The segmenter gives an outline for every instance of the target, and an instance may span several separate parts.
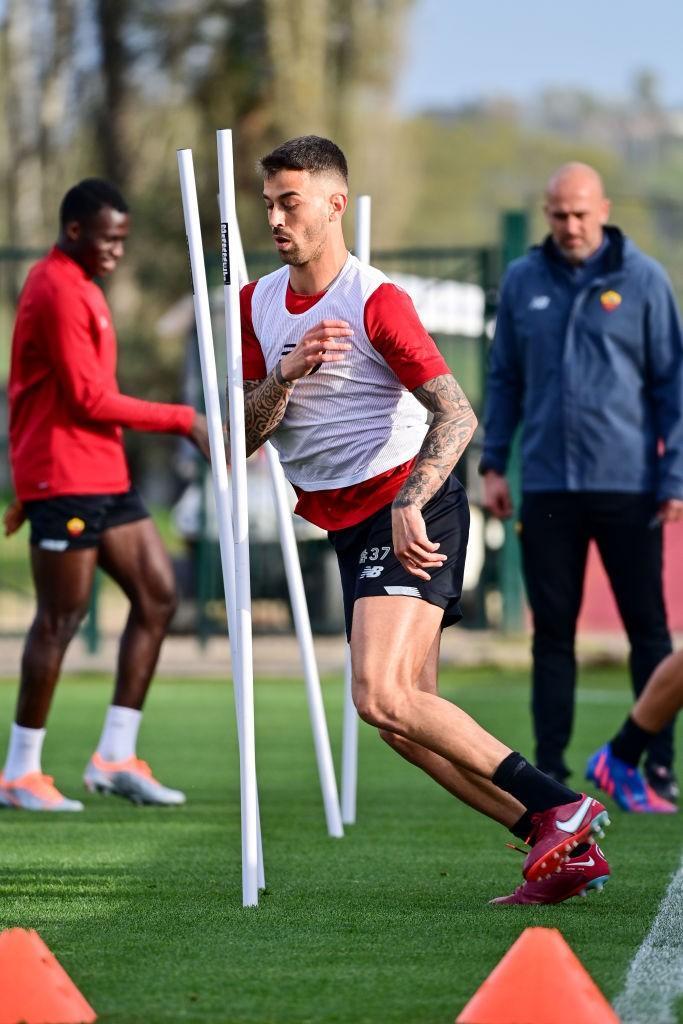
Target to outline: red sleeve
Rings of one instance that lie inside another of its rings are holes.
[[[251,306],[253,293],[257,282],[250,282],[240,290],[240,303],[242,344],[243,380],[263,380],[268,375],[262,350],[254,331]]]
[[[98,357],[91,321],[92,313],[84,299],[63,288],[55,288],[45,309],[43,320],[43,337],[62,390],[75,417],[82,421],[114,424],[143,431],[189,434],[196,414],[191,406],[144,401],[121,394],[118,389],[115,378],[104,369]]]
[[[452,373],[434,342],[421,323],[411,299],[405,291],[392,283],[384,283],[375,290],[366,302],[364,313],[364,324],[367,335],[372,345],[382,356],[404,386],[411,391],[437,376]]]

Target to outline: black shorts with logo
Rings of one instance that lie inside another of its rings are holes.
[[[336,552],[341,575],[347,636],[350,640],[354,602],[359,598],[369,596],[410,596],[440,607],[444,610],[442,629],[462,619],[460,604],[469,528],[469,508],[466,492],[452,472],[449,477],[422,510],[429,541],[440,543],[439,551],[447,554],[447,560],[442,566],[432,571],[430,581],[425,581],[409,574],[394,555],[392,541],[391,503],[356,525],[330,532],[328,536]]]
[[[104,494],[66,495],[24,502],[25,511],[31,526],[30,543],[42,549],[59,552],[99,546],[102,533],[112,528],[149,517],[149,513],[136,489],[132,488],[127,492],[116,494]]]

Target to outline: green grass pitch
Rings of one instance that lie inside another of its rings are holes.
[[[615,812],[605,844],[614,875],[603,894],[547,908],[489,908],[487,900],[518,885],[522,857],[504,846],[510,835],[456,802],[382,744],[368,727],[361,726],[358,822],[341,841],[326,836],[302,682],[257,681],[257,748],[267,887],[257,909],[242,910],[237,769],[232,693],[225,682],[158,681],[152,689],[139,747],[162,781],[187,789],[188,805],[181,809],[137,808],[115,798],[87,797],[85,814],[55,817],[1,812],[0,926],[36,928],[98,1012],[101,1024],[305,1024],[448,1024],[526,925],[558,927],[610,1000],[620,991],[628,963],[648,930],[681,852],[680,822],[674,818],[634,818]],[[79,677],[61,681],[46,742],[44,764],[69,796],[81,795],[81,773],[98,735],[110,688],[106,679]],[[531,750],[526,673],[476,670],[443,673],[443,691],[515,748]],[[611,734],[628,705],[625,673],[612,670],[584,672],[571,760],[577,785],[585,756]],[[325,700],[337,761],[341,728],[341,679],[325,680]],[[15,698],[14,684],[0,684],[0,722],[9,723]]]

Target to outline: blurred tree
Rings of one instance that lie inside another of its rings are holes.
[[[338,45],[338,37],[328,29],[333,2],[329,0],[293,0],[284,4],[277,0],[266,0],[265,6],[268,47],[272,69],[271,86],[273,127],[275,133],[285,138],[301,134],[328,134],[330,95],[329,87],[332,82],[328,52]]]
[[[659,102],[653,73],[641,73],[629,103],[613,103],[584,91],[550,90],[529,108],[487,102],[399,122],[391,105],[402,62],[402,40],[412,0],[35,0],[0,0],[0,242],[26,246],[47,246],[55,235],[57,205],[66,186],[86,175],[105,174],[122,187],[132,206],[133,228],[127,258],[109,289],[122,344],[122,384],[132,391],[165,400],[178,395],[184,339],[159,341],[154,328],[159,315],[188,291],[188,271],[175,151],[180,145],[193,148],[207,255],[218,251],[215,128],[234,128],[238,211],[246,247],[267,249],[267,237],[255,162],[260,155],[289,136],[314,132],[332,136],[348,152],[352,194],[373,194],[373,247],[482,244],[495,242],[501,208],[534,204],[547,174],[565,159],[586,159],[602,170],[615,200],[615,217],[645,248],[668,264],[683,289],[677,256],[683,216],[676,200],[683,158],[683,137]],[[537,213],[535,236],[545,230]]]
[[[46,220],[55,223],[48,177],[58,169],[64,126],[66,122],[74,28],[74,0],[42,0],[32,5],[16,0],[7,0],[0,32],[6,141],[3,175],[6,200],[6,227],[8,240],[15,245],[41,245],[46,237]]]
[[[645,68],[638,71],[633,78],[633,96],[636,106],[642,111],[650,113],[661,111],[661,105],[658,94],[659,90],[659,85],[656,73],[649,69]]]
[[[271,141],[278,142],[294,135],[313,133],[331,136],[345,149],[350,168],[352,194],[367,192],[382,195],[400,159],[399,125],[392,108],[394,87],[401,67],[403,31],[412,0],[293,0],[289,3],[266,0],[268,41],[272,69],[270,92],[272,99]],[[373,233],[395,243],[401,235],[407,205],[377,203],[375,207]]]
[[[45,244],[56,226],[53,181],[63,186],[65,157],[69,134],[73,129],[74,55],[77,0],[40,0],[32,5],[16,0],[8,0],[0,27],[0,54],[2,70],[5,140],[2,174],[7,205],[5,214],[6,236],[13,245],[36,247]]]
[[[129,183],[132,153],[127,137],[127,122],[128,118],[127,87],[131,56],[128,49],[126,37],[131,9],[130,0],[96,0],[95,13],[100,45],[100,69],[102,80],[102,91],[97,120],[102,171],[105,177],[116,183],[125,194]]]
[[[2,39],[7,127],[11,154],[6,164],[7,212],[8,237],[11,243],[28,244],[43,237],[43,165],[41,157],[41,87],[43,75],[33,16],[29,5],[17,0],[8,0]]]

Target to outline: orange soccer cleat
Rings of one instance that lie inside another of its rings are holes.
[[[0,807],[33,811],[62,812],[75,812],[83,810],[83,804],[79,801],[69,799],[63,796],[55,786],[53,778],[38,772],[31,772],[9,782],[0,774]]]
[[[186,798],[183,792],[165,787],[155,779],[148,764],[134,756],[119,762],[107,762],[96,752],[92,757],[85,771],[84,784],[89,791],[122,796],[136,804],[172,806],[185,804]]]

